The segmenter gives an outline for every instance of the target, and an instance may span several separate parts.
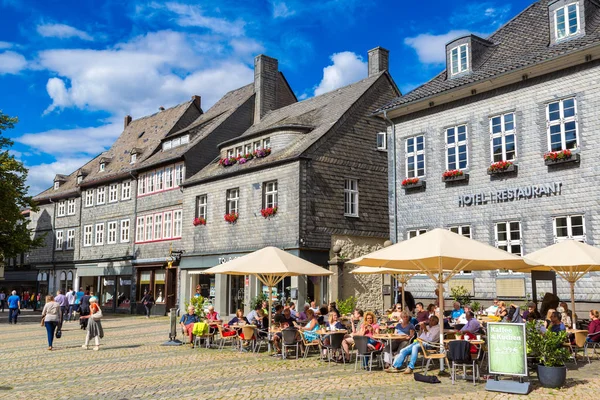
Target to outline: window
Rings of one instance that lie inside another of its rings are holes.
[[[247,154],[251,154],[252,152],[252,144],[246,144],[245,146],[244,153]]]
[[[66,249],[69,250],[70,250],[74,249],[75,237],[75,229],[70,229],[68,230],[67,231],[67,236]]]
[[[377,135],[377,149],[380,150],[387,150],[387,132],[378,132]]]
[[[568,239],[584,242],[586,241],[586,235],[583,215],[573,215],[569,216],[555,217],[553,221],[554,235],[554,241],[557,242]]]
[[[266,138],[264,139],[263,140],[263,149],[269,149],[271,148],[270,139],[271,138]]]
[[[579,7],[577,3],[573,3],[557,9],[554,13],[556,35],[556,39],[559,40],[577,34],[579,31]]]
[[[121,230],[120,231],[120,242],[123,243],[129,242],[130,222],[129,218],[124,220],[121,220],[120,225]]]
[[[133,164],[137,161],[137,155],[136,153],[132,153],[130,159],[130,163]]]
[[[502,222],[496,223],[495,230],[496,247],[515,255],[522,256],[522,246],[521,227],[519,221],[510,221],[508,222]]]
[[[239,190],[240,189],[236,188],[234,189],[230,189],[226,191],[226,213],[229,214],[234,213],[238,213],[239,194]]]
[[[459,225],[455,226],[451,226],[449,229],[450,231],[468,238],[471,238],[471,226],[469,225]]]
[[[177,147],[181,145],[181,138],[175,138],[173,139],[172,140],[172,146],[173,148]]]
[[[146,192],[146,174],[141,174],[138,178],[138,196],[140,195],[144,195]]]
[[[95,244],[96,246],[105,244],[104,243],[104,225],[105,224],[101,223],[100,224],[96,224],[95,229]]]
[[[261,149],[261,143],[260,141],[257,141],[253,142],[253,150],[255,151],[259,149]]]
[[[175,166],[175,185],[180,187],[184,180],[184,170],[185,172],[184,164],[178,164],[176,165]]]
[[[140,242],[144,241],[144,229],[145,227],[144,222],[145,218],[143,217],[139,217],[137,218],[136,229],[136,242]]]
[[[99,170],[101,172],[105,171],[105,163],[100,163]]]
[[[189,135],[183,135],[185,136],[181,136],[181,145],[189,143]]]
[[[96,204],[99,205],[104,204],[105,202],[105,187],[101,187],[97,189],[97,199]]]
[[[415,229],[411,230],[408,230],[407,233],[407,238],[410,239],[421,235],[427,232],[427,229]]]
[[[172,142],[170,141],[164,141],[162,145],[162,150],[165,151],[170,150],[172,147]]]
[[[93,226],[91,225],[88,225],[84,226],[84,231],[83,246],[85,247],[92,246]]]
[[[503,161],[515,160],[516,156],[515,123],[515,117],[514,113],[508,113],[490,118],[491,151],[492,163]]]
[[[459,74],[468,70],[468,44],[464,44],[451,49],[451,75]]]
[[[243,148],[242,146],[238,146],[237,148],[236,146],[235,153],[236,157],[242,156],[243,154]]]
[[[76,211],[76,200],[74,199],[69,199],[67,202],[67,215],[75,215]]]
[[[461,125],[446,129],[445,135],[446,143],[446,170],[466,169],[468,166],[467,142],[468,143],[467,129],[466,125]]]
[[[154,240],[160,240],[162,237],[162,214],[156,214],[154,217]]]
[[[60,182],[54,182],[54,190],[57,190],[60,186]]]
[[[63,250],[63,231],[61,230],[57,231],[56,232],[55,250]]]
[[[147,241],[151,241],[153,236],[153,215],[148,215],[150,216],[146,216],[145,231],[145,240]]]
[[[263,204],[264,208],[270,208],[277,207],[278,201],[278,185],[277,181],[272,181],[264,183],[264,197]]]
[[[118,200],[118,184],[113,184],[109,186],[109,203],[117,202]]]
[[[207,215],[207,195],[202,195],[198,196],[196,201],[197,205],[197,217],[200,218],[204,218],[206,221]]]
[[[81,183],[83,180],[83,176],[78,176],[77,179],[77,184],[81,184]]]
[[[182,232],[182,210],[177,210],[173,212],[174,218],[174,229],[173,238],[181,238]]]
[[[156,175],[154,171],[153,171],[147,174],[147,193],[151,193],[155,191],[155,175]]]
[[[232,149],[228,149],[227,152],[227,158],[233,158],[234,156],[234,150]]]
[[[85,191],[85,207],[89,207],[93,206],[94,193],[93,189],[92,189]]]
[[[172,212],[169,211],[164,213],[164,218],[163,235],[163,239],[170,239],[172,236]]]
[[[107,222],[107,244],[113,244],[117,242],[117,221]]]
[[[121,185],[122,192],[121,195],[121,200],[127,200],[131,199],[131,181],[127,182],[123,182]]]
[[[421,177],[425,177],[425,159],[424,138],[423,134],[418,136],[406,139],[405,146],[406,154],[405,152],[406,162],[406,178]]]
[[[165,187],[166,189],[170,189],[173,188],[173,167],[171,166],[165,168]]]
[[[548,143],[549,151],[561,151],[567,149],[574,149],[578,147],[578,134],[576,102],[574,98],[570,98],[547,104]]]
[[[161,169],[157,171],[156,176],[156,189],[157,191],[161,191],[164,190],[164,169]]]
[[[346,179],[344,183],[344,215],[347,216],[358,217],[358,181],[354,179]]]
[[[66,202],[64,201],[60,201],[58,204],[57,216],[59,217],[67,215],[66,214]]]

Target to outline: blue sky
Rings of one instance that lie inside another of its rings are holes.
[[[530,4],[532,0],[492,1],[429,2],[350,0],[154,1],[126,0],[0,0],[0,110],[20,119],[17,128],[7,133],[15,142],[12,153],[30,168],[29,181],[31,195],[51,186],[55,174],[71,172],[108,147],[122,131],[123,116],[129,114],[136,118],[156,112],[159,106],[168,107],[186,101],[194,94],[202,95],[203,108],[207,109],[226,92],[251,82],[254,56],[261,53],[277,58],[282,72],[299,98],[312,97],[363,78],[367,75],[366,60],[368,50],[379,45],[390,50],[390,72],[404,94],[444,69],[444,43],[469,31],[486,37]]]

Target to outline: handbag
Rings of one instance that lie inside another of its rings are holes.
[[[103,318],[103,314],[100,308],[99,310],[90,317],[94,319],[95,320],[99,320]]]
[[[57,339],[60,338],[61,338],[62,334],[61,328],[59,328],[61,327],[57,328],[55,335]]]

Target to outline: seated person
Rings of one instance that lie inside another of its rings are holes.
[[[497,311],[499,306],[498,303],[499,303],[497,298],[495,298],[492,305],[485,310],[486,314],[490,316],[496,316]]]
[[[318,321],[319,325],[323,326],[328,321],[329,315],[328,317],[329,310],[327,306],[324,305],[320,307],[319,312]]]
[[[230,320],[228,324],[229,326],[236,325],[242,323],[242,324],[247,323],[247,321],[243,314],[243,312],[240,308],[236,311],[236,315]]]
[[[460,332],[465,333],[467,332],[472,334],[475,335],[478,333],[481,328],[481,324],[480,323],[475,317],[472,311],[467,311],[465,314],[467,323],[460,329]]]
[[[250,324],[255,325],[259,325],[259,321],[258,312],[263,310],[261,304],[257,304],[253,310],[246,316],[246,321]],[[261,311],[261,315],[260,319],[262,319],[262,313]]]
[[[551,315],[551,325],[549,329],[553,332],[557,333],[566,330],[565,326],[562,322],[560,313],[556,311],[554,311]]]
[[[536,316],[532,313],[529,313],[528,316],[527,322],[534,322],[536,328],[541,334],[545,334],[546,330],[545,322],[543,320],[533,318]]]
[[[276,324],[280,324],[280,321],[283,316],[284,307],[280,304],[279,304],[275,306],[275,313],[273,316],[273,322]]]
[[[424,307],[423,303],[419,302],[417,302],[415,307],[416,317],[417,321],[419,324],[427,322],[429,317],[429,312],[425,310],[424,311]],[[435,309],[435,304],[434,307]]]
[[[402,317],[402,305],[397,303],[389,316],[390,320],[395,321],[401,321]]]
[[[297,312],[295,303],[293,302],[291,302],[289,306],[291,312],[291,316],[297,319],[299,313]]]
[[[205,317],[206,319],[209,324],[210,333],[212,334],[216,333],[218,329],[216,325],[222,322],[219,317],[219,314],[215,311],[214,306],[213,307],[212,305],[208,307],[208,312],[207,312]]]
[[[522,316],[525,321],[529,321],[530,320],[529,316],[532,315],[532,319],[534,320],[541,319],[541,315],[537,309],[536,303],[530,301],[527,305],[528,309],[524,312]]]
[[[464,306],[463,307],[464,313],[457,319],[455,325],[455,329],[462,329],[462,328],[467,322],[466,314],[470,311],[472,311],[470,307],[471,306],[466,305]]]
[[[279,323],[279,325],[282,329],[291,328],[295,327],[294,326],[295,319],[291,316],[291,312],[289,308],[286,308],[277,320],[275,318],[275,322]],[[273,337],[273,342],[276,352],[279,353],[281,352],[281,348],[280,343],[283,336],[281,332],[277,332]]]
[[[392,366],[385,371],[392,373],[398,373],[406,358],[410,355],[410,360],[407,367],[404,372],[406,374],[410,374],[413,372],[418,356],[418,354],[421,349],[420,343],[416,341],[402,349],[394,361]],[[419,336],[419,338],[428,342],[439,343],[440,337],[440,331],[439,320],[437,316],[432,316],[429,320],[429,325],[422,325],[423,330]]]
[[[352,334],[353,333],[357,333],[363,321],[364,312],[360,309],[355,309],[352,314],[351,321]]]
[[[511,304],[506,319],[507,322],[516,323],[523,323],[524,321],[520,313],[520,307],[515,305],[516,304]]]
[[[561,315],[561,320],[567,329],[572,327],[572,320],[568,313],[566,312],[564,307],[560,306],[558,307],[557,308],[557,313],[558,311]]]
[[[414,337],[415,331],[415,327],[410,321],[410,315],[405,311],[401,313],[401,319],[399,323],[395,326],[394,333],[397,335],[402,335],[405,339],[392,340],[391,343],[392,344],[391,353],[394,354],[400,349],[406,347],[409,343],[410,339]],[[386,344],[384,351],[384,360],[386,364],[392,364],[392,360],[390,354],[389,344]]]
[[[456,301],[453,304],[453,308],[451,311],[450,316],[452,320],[458,320],[465,312],[461,306],[460,302]]]
[[[344,330],[345,328],[343,324],[339,321],[338,322],[338,317],[336,313],[332,311],[329,315],[329,319],[326,325],[327,325],[327,330],[330,331],[335,331]],[[329,345],[330,341],[330,335],[325,335],[322,340],[325,345]]]
[[[595,334],[600,332],[600,311],[592,309],[590,312],[590,322],[588,326],[588,336],[585,341],[592,343],[596,342],[600,342],[600,334]]]
[[[556,310],[554,309],[548,309],[546,316],[545,323],[545,325],[546,329],[550,329],[552,324],[551,317],[554,312],[556,312]]]
[[[195,308],[192,306],[188,306],[188,313],[183,315],[180,320],[180,324],[184,332],[188,335],[191,347],[194,348],[193,331],[193,327],[195,323],[199,322],[199,318],[195,313]]]
[[[297,320],[299,322],[304,322],[308,320],[307,316],[307,312],[310,308],[311,307],[307,304],[305,304],[302,312],[298,313]]]
[[[350,346],[354,344],[354,339],[351,337],[354,335],[362,336],[366,336],[370,337],[369,344],[372,348],[377,348],[380,343],[372,338],[373,335],[379,333],[379,326],[376,322],[376,318],[374,312],[369,311],[364,314],[364,320],[357,332],[355,332],[351,335],[346,335],[342,343],[342,345],[347,363],[350,359]]]
[[[336,302],[331,302],[329,305],[328,309],[328,313],[332,313],[330,312],[336,313],[338,318],[342,317],[341,316],[341,315],[338,309],[337,310],[337,306]]]
[[[501,300],[498,304],[498,307],[496,311],[495,316],[499,317],[503,320],[508,314],[508,311],[504,302],[502,301]]]

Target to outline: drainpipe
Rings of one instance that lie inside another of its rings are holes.
[[[136,247],[137,223],[137,190],[138,192],[137,183],[137,179],[135,175],[130,171],[128,172],[132,178],[132,183],[135,182],[135,192],[133,189],[133,183],[131,186],[132,193],[131,194],[134,205],[133,219],[130,225],[130,239],[132,243],[132,260],[136,260],[136,253],[135,255]],[[131,299],[136,299],[137,275],[137,271],[133,271],[131,279],[132,280],[131,291]],[[131,301],[131,307],[136,307],[137,301]],[[135,314],[135,308],[130,309],[130,313]]]
[[[55,254],[56,250],[55,248],[56,246],[55,242],[56,238],[56,203],[52,201],[51,196],[49,199],[50,203],[54,205],[53,210],[52,229],[52,255],[51,262],[52,264],[53,278],[55,284],[56,278]],[[51,294],[57,288],[53,287],[50,291],[50,286],[48,281],[48,294]]]
[[[392,243],[397,243],[398,222],[397,221],[397,172],[396,147],[395,132],[395,124],[388,118],[387,114],[387,110],[383,110],[383,115],[384,119],[390,124],[391,130],[391,140],[392,162],[392,176],[393,182],[392,201],[393,209],[392,213],[393,219],[393,230],[390,236]]]

